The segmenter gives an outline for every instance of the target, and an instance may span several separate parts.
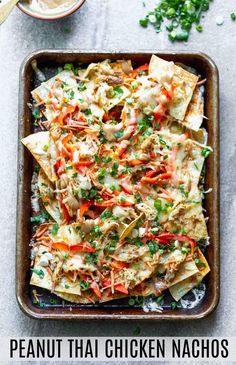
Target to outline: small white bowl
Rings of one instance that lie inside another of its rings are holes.
[[[32,8],[29,3],[23,0],[22,0],[17,3],[18,8],[28,15],[35,18],[43,20],[54,20],[65,17],[71,14],[80,8],[86,0],[81,0],[75,1],[74,5],[71,5],[64,9],[56,8],[55,10],[51,10],[47,15],[47,13],[42,11],[42,12],[32,9]]]

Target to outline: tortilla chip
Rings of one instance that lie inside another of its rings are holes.
[[[174,279],[174,280],[169,283],[168,287],[170,287],[182,281],[195,274],[199,271],[194,261],[193,260],[191,261],[186,261],[179,266],[178,270]]]
[[[206,145],[207,143],[208,138],[208,134],[205,128],[201,128],[196,131],[192,129],[188,128],[188,126],[184,124],[179,121],[170,121],[172,122],[168,124],[168,120],[167,123],[169,129],[171,133],[179,135],[183,134],[187,132],[189,138],[199,143],[199,144]]]
[[[146,280],[148,281],[144,281],[141,285],[142,285],[142,291],[139,289],[135,288],[129,291],[130,296],[140,296],[145,297],[153,294],[156,295],[156,292],[154,287],[154,283],[149,279]]]
[[[109,301],[121,299],[127,297],[131,296],[129,294],[127,295],[120,293],[116,292],[113,294],[109,293],[111,292],[106,290],[102,293],[102,297],[99,302],[102,303],[108,302]]]
[[[35,285],[36,286],[47,289],[53,292],[55,291],[64,293],[80,295],[81,291],[79,283],[77,282],[74,283],[65,276],[64,275],[60,276],[60,278],[57,283],[57,284],[53,290],[52,279],[52,278],[47,269],[47,268],[40,265],[40,256],[44,254],[42,253],[48,249],[44,246],[42,244],[39,248],[38,254],[35,260],[35,262],[30,282],[31,285]],[[38,275],[37,271],[43,272],[42,276]],[[53,256],[53,250],[51,253]]]
[[[68,246],[78,244],[82,241],[80,234],[80,231],[75,228],[79,225],[76,223],[66,225],[66,224],[60,226],[56,234],[52,235],[53,234],[49,234],[50,239],[54,242],[65,242]]]
[[[118,274],[119,276],[117,280],[119,280],[124,281],[125,285],[128,289],[133,289],[143,281],[151,277],[154,272],[155,272],[159,262],[159,256],[160,255],[156,254],[156,257],[151,257],[149,252],[145,252],[147,253],[144,255],[138,260],[134,262],[130,265],[130,267],[120,270]]]
[[[199,180],[204,162],[205,158],[202,154],[203,147],[191,139],[186,139],[181,145],[176,154],[175,167],[176,173],[179,178],[183,178],[184,181],[190,179],[191,184],[191,188],[198,186]]]
[[[173,298],[177,301],[178,301],[187,293],[193,288],[199,284],[202,280],[210,271],[209,265],[208,264],[204,256],[200,250],[198,248],[198,255],[199,259],[203,262],[205,266],[201,265],[198,267],[199,271],[195,274],[184,280],[170,287],[169,290]]]
[[[56,176],[55,172],[52,172],[50,166],[50,158],[48,153],[49,143],[50,143],[49,132],[44,131],[46,132],[40,132],[32,134],[22,139],[21,141],[28,149],[34,157],[41,167],[49,179],[49,180],[53,182],[57,180],[57,176]]]
[[[76,81],[72,76],[74,75],[72,71],[68,70],[64,70],[56,75],[45,82],[41,83],[41,85],[32,91],[32,95],[36,102],[40,102],[44,100],[48,97],[49,91],[52,87],[58,80],[63,82],[71,86],[75,87],[77,86],[77,82]]]
[[[155,273],[151,278],[141,283],[142,289],[142,291],[139,290],[135,288],[130,291],[130,295],[140,296],[156,295],[160,295],[160,291],[158,291],[158,283],[163,283],[163,289],[166,290],[166,289],[171,287],[189,277],[197,273],[198,269],[194,261],[189,261],[191,262],[184,262],[180,264],[177,272],[175,277],[172,282],[166,283],[161,279],[156,276],[156,271]],[[155,286],[156,283],[157,289]]]
[[[202,93],[199,87],[196,87],[193,94],[192,98],[187,110],[186,114],[185,119],[183,122],[187,127],[196,131],[198,131],[201,125],[203,120],[204,110],[204,100],[202,94]]]
[[[166,266],[170,264],[175,263],[175,265],[179,265],[185,260],[186,256],[180,249],[175,249],[174,251],[165,253],[161,255],[159,260],[159,264],[162,265]]]
[[[86,70],[81,73],[82,78],[89,80],[86,83],[86,90],[82,94],[89,97],[90,101],[89,106],[91,110],[93,116],[95,116],[101,120],[105,112],[110,110],[115,106],[121,103],[126,97],[130,95],[130,91],[126,87],[122,85],[114,85],[114,90],[118,92],[115,92],[113,97],[107,97],[107,91],[110,87],[106,81],[106,77],[113,74],[113,70],[116,64],[112,64],[107,60],[100,63],[94,63],[90,64]],[[91,94],[94,94],[93,101],[91,98]]]
[[[54,187],[53,185],[44,173],[42,169],[40,169],[38,177],[38,181],[39,193],[40,191],[42,201],[46,210],[55,221],[59,224],[61,223],[61,219],[59,202],[58,201],[53,193]]]
[[[192,98],[192,96],[198,80],[197,76],[187,71],[171,62],[166,61],[154,55],[153,55],[150,61],[149,68],[149,73],[152,77],[156,78],[159,83],[163,84],[163,86],[168,88],[171,84],[175,85],[174,95],[168,107],[170,115],[176,119],[180,120],[180,121],[184,120],[185,115],[189,104]]]
[[[137,245],[131,244],[124,244],[116,250],[114,254],[110,255],[110,257],[111,257],[117,261],[126,262],[131,262],[141,257],[147,253],[148,251],[149,253],[149,249],[147,245],[142,245],[141,247],[137,247]]]
[[[78,304],[91,304],[91,301],[85,297],[84,297],[80,295],[70,294],[62,292],[54,291],[54,295],[55,294],[59,297],[67,301]]]
[[[139,220],[143,218],[144,217],[144,213],[142,213],[135,219],[125,228],[120,236],[120,240],[124,240],[133,230],[136,226]]]
[[[71,93],[72,89],[75,94],[74,99],[78,100],[79,96],[78,95],[78,87],[77,82],[72,71],[68,70],[64,70],[55,76],[49,79],[48,81],[44,82],[38,87],[31,92],[32,96],[36,102],[41,104],[43,100],[45,105],[45,109],[43,112],[48,121],[53,121],[57,115],[57,111],[53,107],[51,103],[47,102],[50,90],[52,87],[57,91],[58,95],[64,94],[65,88],[61,86],[66,84],[66,85]]]
[[[166,230],[171,232],[176,230],[179,231],[184,230],[188,236],[197,241],[203,238],[207,238],[208,236],[207,228],[205,218],[203,212],[201,202],[200,192],[196,189],[195,193],[188,198],[189,199],[184,199],[176,203],[172,210],[168,216],[168,220],[164,225]]]

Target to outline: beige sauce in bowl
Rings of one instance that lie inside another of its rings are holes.
[[[31,11],[46,14],[57,14],[63,12],[67,10],[71,7],[76,4],[77,0],[27,0],[29,1],[24,1],[23,4],[26,5],[27,3],[27,6]]]

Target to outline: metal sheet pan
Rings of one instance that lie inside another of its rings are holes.
[[[16,296],[21,309],[29,316],[40,319],[113,319],[174,320],[192,320],[207,316],[216,308],[219,298],[219,273],[220,269],[219,254],[219,142],[218,138],[219,128],[219,93],[218,70],[213,61],[205,54],[194,52],[174,52],[170,51],[162,52],[153,51],[131,52],[107,52],[68,50],[40,50],[29,55],[23,62],[20,72],[19,107],[18,183],[17,218],[16,251]],[[152,312],[145,313],[141,308],[128,306],[125,301],[114,301],[105,305],[90,305],[84,306],[65,303],[58,305],[48,303],[44,306],[35,306],[32,301],[29,282],[30,278],[29,259],[30,251],[29,244],[31,232],[30,221],[31,208],[30,201],[31,192],[30,187],[33,168],[33,159],[29,152],[21,145],[20,140],[32,132],[31,111],[27,105],[31,100],[30,92],[34,86],[34,79],[31,61],[36,58],[39,68],[55,68],[67,63],[76,63],[80,62],[86,64],[93,62],[98,62],[108,58],[114,60],[125,58],[130,59],[137,66],[149,61],[153,53],[169,61],[180,62],[188,66],[194,67],[207,81],[205,85],[205,115],[209,119],[203,123],[209,134],[208,143],[214,149],[214,153],[209,156],[206,163],[206,187],[212,187],[213,191],[205,197],[204,206],[208,212],[209,220],[207,224],[210,238],[210,244],[207,249],[206,255],[212,271],[206,276],[206,295],[199,305],[192,309],[181,309],[173,310],[166,306],[162,313]]]

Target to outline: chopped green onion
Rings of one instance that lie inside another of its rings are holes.
[[[35,269],[31,269],[33,273],[34,273],[39,276],[40,279],[43,279],[44,277],[44,271],[42,269],[38,269],[34,268]]]
[[[177,308],[178,304],[177,302],[171,302],[171,309],[173,310]]]
[[[74,68],[73,64],[71,63],[66,63],[64,66],[64,70],[73,70]]]
[[[231,13],[230,16],[233,21],[235,21],[236,19],[236,14],[235,13]]]
[[[160,0],[158,5],[150,12],[143,18],[139,20],[139,24],[144,28],[148,27],[149,22],[152,25],[157,33],[161,32],[162,24],[165,24],[165,27],[168,33],[168,37],[172,42],[177,41],[188,41],[190,31],[193,25],[196,24],[196,29],[198,32],[202,32],[202,27],[200,21],[202,17],[202,13],[207,11],[209,8],[209,4],[210,0],[186,0],[188,1],[180,0]],[[233,21],[236,19],[236,15],[232,13],[231,17]]]
[[[148,26],[149,19],[147,18],[142,18],[144,19],[140,19],[139,22],[140,25],[145,28]]]
[[[202,32],[203,30],[203,29],[202,25],[198,24],[196,27],[196,29],[198,32]]]
[[[201,155],[205,157],[206,158],[210,155],[211,151],[212,150],[208,147],[206,147],[201,151]]]
[[[132,298],[130,298],[128,303],[129,303],[130,306],[133,306],[135,304],[135,300]]]
[[[156,303],[161,304],[162,306],[163,303],[164,295],[162,295],[156,298]]]
[[[54,234],[54,237],[57,233],[59,228],[58,224],[54,224],[52,227],[51,232],[53,236]]]

